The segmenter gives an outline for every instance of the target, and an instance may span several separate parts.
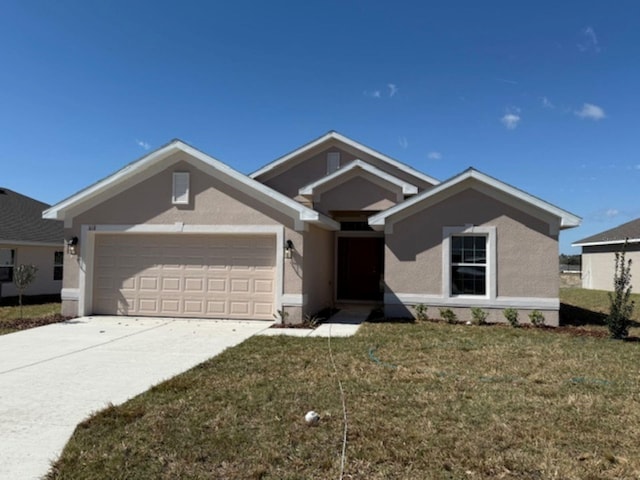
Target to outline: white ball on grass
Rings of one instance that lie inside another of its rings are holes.
[[[312,411],[307,412],[305,416],[305,421],[308,425],[315,426],[319,423],[320,419],[320,415],[316,412],[312,410]]]

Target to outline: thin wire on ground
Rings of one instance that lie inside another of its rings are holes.
[[[343,386],[341,381],[338,375],[338,371],[336,365],[333,355],[331,345],[331,324],[329,324],[328,346],[330,359],[336,376],[340,391],[343,411],[343,421],[344,425],[343,440],[339,480],[343,480],[344,471],[346,460],[347,432],[348,428],[347,413],[345,397]]]

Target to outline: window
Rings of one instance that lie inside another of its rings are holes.
[[[340,165],[340,156],[341,158],[340,152],[328,152],[327,155],[327,174],[330,174],[339,169]]]
[[[495,226],[485,226],[465,225],[463,226],[443,226],[442,261],[442,294],[444,298],[456,297],[457,304],[468,304],[476,307],[477,297],[495,299],[497,294],[497,230]]]
[[[64,251],[56,251],[54,254],[53,280],[62,280],[63,276]]]
[[[189,203],[189,172],[173,172],[173,182],[172,203],[174,204],[185,205]]]
[[[451,237],[451,295],[486,295],[487,257],[487,235],[455,235]]]
[[[15,250],[11,249],[4,248],[0,248],[0,282],[13,282],[13,273],[15,262]]]

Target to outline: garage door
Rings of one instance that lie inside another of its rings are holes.
[[[275,308],[276,269],[275,264],[275,237],[255,235],[166,235],[98,234],[95,244],[93,311],[97,314],[248,319],[272,319]]]

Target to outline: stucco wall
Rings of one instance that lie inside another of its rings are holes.
[[[47,295],[60,294],[62,284],[62,280],[53,280],[54,264],[55,251],[64,251],[64,247],[62,244],[57,247],[41,246],[7,245],[3,244],[0,248],[7,248],[15,250],[15,266],[23,264],[34,264],[38,269],[35,280],[24,292],[24,295]],[[6,297],[17,296],[18,292],[13,282],[0,284],[0,297]],[[66,276],[66,271],[62,274]]]
[[[72,227],[65,229],[65,238],[76,236],[81,238],[81,225],[129,225],[158,224],[173,225],[177,222],[181,222],[185,225],[285,225],[284,239],[291,239],[299,249],[298,254],[302,256],[303,242],[302,235],[294,230],[294,221],[288,216],[227,185],[218,179],[203,172],[186,162],[182,161],[124,191],[84,212],[79,214],[74,218]],[[173,205],[171,201],[172,189],[172,175],[174,171],[190,172],[190,205]],[[284,294],[302,294],[302,275],[291,262],[285,261],[283,270]],[[75,289],[79,287],[79,264],[77,256],[65,256],[64,288]],[[63,308],[68,312],[76,308],[74,301],[67,301]],[[79,244],[78,253],[82,251],[83,245]],[[184,158],[185,154],[179,154]]]
[[[497,257],[497,296],[552,298],[558,298],[558,275],[557,266],[558,250],[557,237],[550,234],[548,224],[508,205],[473,189],[468,189],[394,224],[393,233],[386,235],[385,268],[385,277],[388,293],[400,293],[442,295],[442,248],[443,226],[463,226],[467,224],[496,227]]]
[[[296,197],[299,189],[327,175],[327,162],[326,158],[328,152],[341,152],[340,166],[343,166],[357,159],[364,161],[388,173],[417,186],[419,191],[432,186],[432,185],[378,159],[374,157],[352,149],[342,148],[336,145],[328,147],[324,144],[322,147],[305,153],[300,162],[288,169],[278,168],[261,176],[260,181],[280,192],[292,198]],[[290,163],[296,163],[295,159]]]
[[[314,208],[323,213],[328,214],[332,211],[380,211],[389,208],[397,203],[396,201],[397,197],[396,193],[363,178],[355,177],[325,192],[321,193],[319,201],[314,203]]]
[[[599,246],[583,247],[582,256],[582,288],[612,291],[615,266],[615,252],[622,250],[622,245],[614,245],[610,246]],[[632,289],[635,293],[640,292],[640,244],[631,244],[626,246],[626,260],[632,259],[631,273]]]
[[[304,277],[303,285],[307,298],[307,304],[305,308],[305,314],[312,315],[333,304],[334,274],[334,232],[326,231],[312,225],[307,233],[305,231],[305,249],[307,253],[304,258],[304,269],[307,273]]]

